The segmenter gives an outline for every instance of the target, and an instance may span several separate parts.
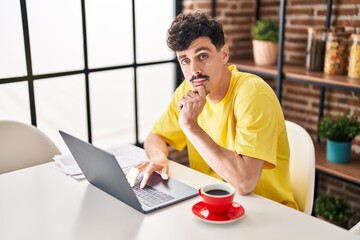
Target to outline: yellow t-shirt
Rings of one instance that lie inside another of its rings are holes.
[[[259,77],[252,74],[238,72],[235,66],[228,66],[232,73],[229,88],[226,95],[220,102],[213,104],[208,101],[198,119],[198,123],[211,138],[222,147],[234,151],[239,154],[261,159],[265,161],[261,176],[254,193],[291,207],[297,209],[291,187],[289,173],[289,148],[283,113],[278,100],[270,86]],[[170,104],[167,109],[153,127],[152,132],[161,135],[168,144],[172,145],[175,149],[180,150],[187,146],[189,158],[190,167],[211,176],[221,179],[203,159],[182,131],[178,123],[178,102],[185,93],[193,87],[185,80],[175,91]]]

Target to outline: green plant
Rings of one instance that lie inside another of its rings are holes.
[[[338,222],[347,222],[350,217],[351,217],[352,213],[351,207],[346,201],[344,198],[327,195],[324,195],[317,197],[314,204],[314,209],[317,216],[320,216],[328,220]]]
[[[319,125],[318,133],[321,138],[323,137],[335,141],[342,142],[346,142],[350,141],[358,135],[360,131],[360,122],[356,115],[349,116],[348,114],[343,114],[333,118],[329,117],[322,118]]]
[[[252,38],[255,40],[259,40],[276,42],[277,44],[278,40],[278,35],[279,29],[278,24],[271,20],[257,20],[255,24],[252,29]]]

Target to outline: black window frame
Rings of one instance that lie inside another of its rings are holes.
[[[136,17],[135,6],[135,0],[132,0],[132,9],[133,43],[133,52],[134,60],[132,64],[95,68],[89,68],[88,63],[87,38],[86,27],[85,0],[81,0],[82,33],[83,41],[84,69],[80,70],[59,72],[55,73],[34,75],[32,66],[30,42],[28,19],[26,0],[20,0],[21,15],[23,32],[25,55],[27,73],[26,76],[5,78],[0,78],[0,84],[20,82],[28,82],[28,87],[29,103],[31,123],[32,125],[37,126],[36,108],[34,89],[34,81],[39,80],[71,75],[82,74],[85,76],[86,115],[87,123],[87,129],[88,141],[92,143],[92,132],[89,82],[89,73],[108,71],[111,70],[127,68],[133,68],[134,79],[135,119],[135,127],[136,145],[141,146],[142,144],[139,140],[138,106],[137,87],[137,67],[169,63],[175,63],[176,67],[174,85],[174,89],[182,80],[182,76],[180,68],[175,57],[173,59],[166,61],[157,61],[142,63],[137,63],[136,56],[136,26],[135,21]],[[182,0],[175,0],[175,15],[179,14],[182,10]]]

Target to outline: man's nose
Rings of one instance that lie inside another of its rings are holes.
[[[200,64],[194,63],[192,63],[192,66],[191,71],[192,75],[197,75],[202,73],[202,71],[200,67]]]

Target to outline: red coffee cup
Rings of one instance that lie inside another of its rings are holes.
[[[227,184],[212,184],[203,187],[199,189],[199,194],[202,198],[205,205],[208,209],[210,213],[215,214],[222,214],[227,212],[231,206],[232,205],[235,192],[235,190],[231,185]]]

